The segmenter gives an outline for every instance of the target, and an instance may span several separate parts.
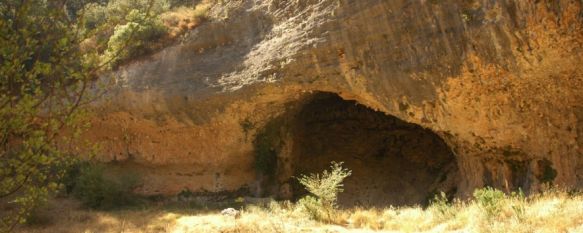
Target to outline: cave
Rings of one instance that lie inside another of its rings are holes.
[[[317,92],[302,101],[295,113],[288,130],[292,143],[287,143],[286,155],[280,155],[279,170],[292,170],[287,172],[294,175],[283,181],[289,183],[293,198],[297,199],[307,193],[293,177],[297,177],[301,174],[320,172],[329,167],[332,161],[343,162],[345,167],[352,170],[352,175],[344,181],[344,192],[339,195],[338,205],[345,207],[363,206],[371,207],[426,205],[435,194],[443,192],[452,198],[456,193],[459,175],[455,157],[448,145],[435,133],[418,125],[405,122],[395,117],[369,108],[355,101],[343,99],[335,93]]]

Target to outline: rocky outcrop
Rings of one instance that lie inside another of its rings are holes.
[[[455,158],[456,176],[457,196],[467,196],[474,188],[489,185],[509,191],[514,189],[533,190],[548,182],[570,188],[583,187],[583,9],[581,1],[442,0],[389,1],[375,0],[293,0],[235,0],[216,5],[212,10],[213,20],[192,31],[179,43],[156,54],[120,69],[107,99],[97,104],[92,128],[85,137],[102,144],[98,157],[104,161],[117,161],[147,177],[140,191],[146,194],[173,194],[185,189],[197,192],[214,192],[235,190],[246,187],[252,192],[290,195],[290,184],[285,183],[294,172],[292,168],[306,160],[286,159],[297,155],[299,142],[294,124],[313,96],[319,93],[331,93],[385,114],[430,130],[448,145]],[[277,160],[270,183],[256,168],[257,138],[267,127],[278,127],[276,143],[270,144]],[[321,136],[313,140],[331,140]]]

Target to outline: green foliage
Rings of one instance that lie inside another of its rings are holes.
[[[124,174],[116,179],[104,175],[104,167],[100,165],[92,165],[88,164],[80,168],[80,173],[73,186],[73,195],[81,201],[85,206],[96,209],[112,209],[136,204],[137,199],[132,193],[133,189],[135,189],[140,182],[140,180],[136,174]]]
[[[64,175],[61,179],[60,182],[61,186],[61,190],[59,191],[63,192],[64,190],[64,194],[70,195],[72,194],[74,189],[81,174],[82,170],[91,165],[89,164],[91,163],[84,161],[76,161],[66,168],[66,171]]]
[[[104,24],[107,20],[108,10],[107,12],[107,7],[101,4],[95,3],[90,3],[84,6],[83,17],[82,25],[85,30],[93,30]]]
[[[171,4],[172,6],[186,5],[175,1],[165,0],[111,0],[105,3],[101,2],[97,3],[88,3],[81,11],[77,11],[85,33],[91,37],[93,43],[87,43],[100,51],[100,59],[102,63],[108,63],[109,67],[114,69],[121,64],[133,58],[139,57],[152,52],[163,47],[166,42],[170,41],[171,30],[158,17],[177,9],[171,9]],[[193,17],[199,20],[203,19],[210,4],[201,4],[196,6]]]
[[[115,21],[122,21],[132,11],[147,12],[151,15],[159,15],[169,10],[170,8],[170,4],[168,0],[154,0],[156,1],[148,0],[110,0],[107,5],[108,18]]]
[[[77,20],[77,17],[80,11],[84,10],[83,9],[86,5],[96,3],[105,4],[109,1],[107,0],[66,0],[68,1],[64,1],[64,7],[70,19],[75,20]]]
[[[146,13],[138,10],[131,10],[126,17],[127,23],[116,26],[113,34],[109,40],[107,50],[105,54],[105,61],[110,61],[113,67],[126,59],[139,56],[148,53],[151,48],[148,44],[162,37],[166,34],[166,29],[159,19],[150,17],[148,17]]]
[[[320,174],[303,175],[297,179],[313,196],[306,196],[298,201],[298,205],[302,207],[310,217],[316,220],[326,222],[332,222],[333,213],[337,206],[337,199],[339,193],[343,192],[343,183],[344,179],[351,175],[351,171],[342,167],[343,163],[331,162],[330,171],[325,170]]]
[[[161,39],[167,34],[167,30],[158,17],[159,15],[170,10],[170,4],[168,0],[112,0],[105,3],[101,2],[97,3],[89,3],[84,6],[82,10],[77,12],[81,26],[81,28],[85,35],[92,39],[95,44],[92,44],[93,48],[99,51],[101,63],[105,63],[111,68],[117,67],[120,63],[125,61],[130,58],[134,58],[150,52],[155,49]]]
[[[477,203],[486,213],[488,218],[498,216],[502,209],[502,203],[507,196],[501,191],[490,187],[487,187],[482,189],[478,189],[474,191],[473,195]]]
[[[331,209],[327,208],[325,208],[323,202],[322,204],[321,200],[313,196],[306,196],[302,198],[296,203],[301,209],[303,211],[312,219],[316,220],[317,221],[325,222],[329,219],[328,217],[330,214]]]
[[[71,163],[72,159],[69,152],[62,149],[58,144],[65,145],[77,136],[85,126],[84,117],[86,113],[83,108],[89,101],[87,90],[88,84],[96,75],[99,69],[94,64],[86,63],[85,57],[91,54],[91,51],[80,51],[78,45],[82,39],[77,31],[79,25],[69,19],[61,1],[44,1],[40,0],[20,1],[0,1],[0,132],[0,207],[0,232],[12,229],[16,224],[25,222],[31,211],[58,189],[58,182],[65,172],[65,168]],[[63,134],[63,128],[67,128],[67,134]]]
[[[115,31],[107,25],[124,25],[129,22],[136,26],[129,26],[140,39],[150,39],[158,35],[159,26],[152,20],[150,14],[169,9],[163,1],[141,0],[111,1],[106,5],[93,4],[85,7],[80,7],[89,2],[104,3],[100,0],[51,0],[32,0],[24,1],[9,0],[0,2],[0,132],[0,207],[0,232],[12,229],[16,224],[25,222],[32,210],[46,201],[49,196],[59,190],[59,183],[65,175],[67,169],[76,159],[71,155],[79,151],[65,150],[87,125],[85,108],[95,96],[87,92],[92,81],[109,66],[109,62],[119,60],[116,54],[108,54],[109,61],[102,61],[100,46],[81,46],[87,41],[99,35],[108,39],[110,34]],[[118,45],[127,43],[134,38],[122,29],[118,38],[112,44],[113,49],[122,49]],[[120,186],[112,185],[122,190],[125,182],[121,182]],[[71,184],[65,184],[66,188],[71,189]],[[75,13],[82,17],[74,18]]]
[[[324,170],[322,174],[317,174],[303,175],[297,179],[306,189],[320,200],[323,204],[328,206],[335,207],[337,199],[338,194],[344,191],[342,181],[343,183],[344,179],[351,175],[351,171],[342,167],[343,162],[336,162],[332,161],[330,168],[330,171]]]
[[[120,25],[126,23],[126,18],[132,11],[147,12],[152,16],[156,16],[162,14],[170,9],[170,3],[166,0],[111,0],[106,2],[100,1],[88,2],[81,11],[77,11],[77,13],[80,17],[85,30],[90,30],[102,27],[113,28],[117,25]]]
[[[192,1],[185,3],[181,1],[167,0],[70,0],[66,3],[69,11],[73,12],[80,23],[79,28],[82,34],[87,37],[87,41],[83,41],[82,48],[87,48],[98,51],[98,59],[93,60],[108,68],[114,69],[131,59],[136,58],[160,49],[174,38],[202,22],[206,16],[207,12],[211,5],[207,0],[201,2],[193,8],[177,7],[183,5],[193,5]],[[192,12],[185,16],[183,12]],[[171,5],[178,8],[171,9]],[[161,17],[165,19],[163,23]]]

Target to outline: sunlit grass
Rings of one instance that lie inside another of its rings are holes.
[[[477,201],[456,201],[439,206],[435,204],[425,208],[417,207],[361,208],[338,210],[333,212],[334,223],[325,224],[314,220],[297,205],[290,202],[274,202],[261,206],[249,205],[241,208],[241,216],[237,218],[220,215],[220,210],[178,210],[152,207],[141,210],[137,209],[106,212],[91,211],[82,209],[71,200],[55,200],[48,211],[51,220],[46,226],[28,226],[18,229],[19,232],[239,232],[243,233],[252,232],[372,232],[376,231],[391,232],[583,232],[583,195],[579,194],[570,195],[565,192],[554,191],[526,198],[508,195],[493,205],[499,205],[499,211],[490,215]]]

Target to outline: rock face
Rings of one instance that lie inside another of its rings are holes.
[[[139,191],[145,194],[174,194],[186,189],[196,192],[217,192],[244,189],[258,195],[278,195],[287,199],[301,192],[291,177],[297,173],[326,168],[329,161],[347,160],[346,166],[355,170],[353,186],[357,192],[347,193],[343,198],[362,195],[381,199],[384,191],[396,203],[410,204],[435,191],[443,190],[464,198],[476,188],[488,185],[509,191],[519,188],[532,192],[548,182],[570,188],[583,188],[583,1],[441,0],[358,0],[234,0],[214,6],[212,12],[213,20],[192,31],[179,43],[147,58],[124,67],[118,72],[108,98],[98,104],[92,130],[85,137],[102,144],[98,157],[104,161],[117,161],[128,169],[141,172],[145,182]],[[398,181],[380,184],[379,177]]]

